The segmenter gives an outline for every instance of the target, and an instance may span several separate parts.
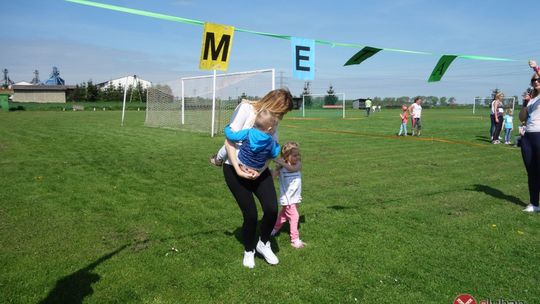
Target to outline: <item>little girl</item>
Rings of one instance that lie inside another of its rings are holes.
[[[277,164],[275,172],[276,177],[279,173],[280,204],[283,206],[271,234],[275,236],[285,222],[289,220],[291,245],[295,248],[302,248],[305,244],[300,240],[298,230],[299,214],[296,206],[302,201],[301,192],[301,160],[298,143],[294,142],[288,142],[281,147],[281,158],[274,160]]]
[[[404,132],[404,136],[407,136],[407,128],[408,114],[407,109],[409,108],[405,105],[403,105],[402,108],[402,113],[400,113],[401,120],[401,124],[398,136],[401,136],[402,132],[403,130]]]
[[[511,137],[511,133],[513,129],[513,114],[512,109],[507,109],[506,113],[503,118],[504,119],[505,137],[505,144],[510,144]]]

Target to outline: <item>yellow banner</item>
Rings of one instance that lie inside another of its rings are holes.
[[[228,67],[228,62],[230,54],[234,32],[234,27],[230,26],[210,23],[204,23],[204,29],[202,45],[199,68],[203,70],[217,70],[226,71]]]

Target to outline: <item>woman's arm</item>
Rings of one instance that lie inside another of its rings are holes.
[[[540,78],[540,66],[539,68],[535,60],[529,60],[529,66],[534,70],[538,77],[539,76]]]
[[[522,123],[527,121],[528,115],[528,110],[526,105],[523,105],[519,113],[519,119]]]

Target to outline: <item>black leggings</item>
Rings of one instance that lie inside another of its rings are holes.
[[[495,118],[493,115],[493,121],[491,121],[495,124],[495,128],[494,131],[492,135],[492,139],[493,141],[498,140],[498,138],[502,129],[503,121],[503,117],[504,116],[500,115],[496,118],[498,118],[498,124],[495,120]]]
[[[243,218],[242,234],[245,251],[251,251],[255,249],[257,241],[256,234],[256,229],[258,217],[255,201],[253,194],[258,198],[263,210],[263,217],[261,221],[260,232],[260,238],[263,243],[269,241],[271,232],[276,222],[278,206],[277,205],[277,198],[272,177],[268,169],[264,170],[256,180],[249,180],[238,176],[233,166],[224,163],[223,170],[226,183],[237,202],[242,212]]]
[[[540,186],[540,132],[526,132],[521,141],[521,150],[523,159],[528,176],[528,184],[530,199],[530,203],[535,206],[539,206]]]

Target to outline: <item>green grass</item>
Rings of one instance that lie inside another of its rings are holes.
[[[424,134],[420,137],[398,138],[399,121],[398,110],[384,110],[367,119],[362,110],[352,114],[348,119],[300,119],[298,113],[289,114],[280,125],[280,141],[294,140],[300,142],[303,161],[303,192],[301,238],[309,245],[301,250],[292,249],[286,231],[272,241],[280,259],[280,265],[270,266],[258,257],[253,271],[242,267],[243,246],[240,242],[241,214],[223,180],[221,171],[208,165],[207,158],[219,148],[224,138],[189,132],[143,127],[144,112],[127,112],[125,126],[120,128],[120,111],[56,112],[52,111],[0,112],[0,286],[1,303],[285,303],[452,303],[457,294],[470,293],[477,299],[513,299],[539,304],[540,286],[539,246],[540,216],[521,212],[529,196],[519,149],[487,143],[489,120],[486,113],[471,115],[469,110],[425,110],[423,114]]]

